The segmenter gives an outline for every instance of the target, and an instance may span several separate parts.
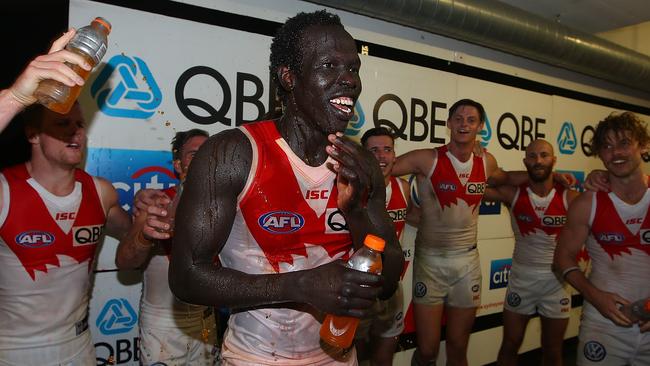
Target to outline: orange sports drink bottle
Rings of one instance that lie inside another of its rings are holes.
[[[320,336],[323,341],[332,346],[343,349],[347,349],[352,345],[355,333],[360,320],[359,318],[328,314],[323,322],[320,331]],[[361,271],[377,274],[381,274],[382,268],[382,264],[381,255],[384,249],[385,241],[378,237],[368,233],[364,240],[364,246],[352,255],[347,263],[348,267]]]
[[[66,50],[81,55],[87,63],[94,67],[99,63],[106,52],[107,48],[107,37],[111,30],[111,24],[101,17],[97,17],[89,25],[79,29],[72,40],[66,46]],[[34,94],[40,104],[55,112],[62,114],[68,113],[81,92],[81,86],[77,85],[70,87],[57,81],[50,79],[42,80]],[[66,65],[86,81],[90,74],[90,70],[86,70],[77,65],[66,62]]]

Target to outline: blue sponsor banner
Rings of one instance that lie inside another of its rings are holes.
[[[505,259],[499,259],[491,261],[490,270],[490,283],[489,288],[492,289],[503,288],[507,286],[510,273],[512,265],[512,258]]]
[[[130,212],[134,196],[141,189],[165,189],[178,184],[173,168],[171,151],[157,151],[103,148],[89,148],[86,169],[89,174],[105,178],[111,182],[118,192],[120,203],[124,209]]]
[[[579,192],[583,192],[584,190],[583,184],[585,179],[585,173],[584,171],[564,170],[556,170],[557,173],[569,173],[573,175],[577,180],[576,188]]]
[[[501,203],[497,201],[481,201],[481,203],[479,207],[479,215],[499,215],[501,211]]]

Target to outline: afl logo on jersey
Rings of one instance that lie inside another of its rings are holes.
[[[448,182],[440,182],[438,185],[438,190],[444,192],[455,192],[457,189],[456,185],[454,183]]]
[[[624,235],[620,233],[598,233],[597,236],[597,240],[601,242],[608,243],[616,244],[617,243],[622,243],[625,239]]]
[[[533,218],[531,216],[521,213],[516,215],[516,219],[519,221],[525,222],[527,223],[531,223],[533,222]]]
[[[275,234],[285,234],[292,233],[300,229],[304,226],[304,218],[300,215],[296,213],[288,211],[272,211],[274,212],[269,212],[259,217],[258,222],[261,228],[262,228],[268,232]]]
[[[54,235],[48,232],[40,231],[28,231],[20,234],[16,236],[15,240],[18,245],[28,248],[39,248],[48,246],[54,243],[55,239]]]

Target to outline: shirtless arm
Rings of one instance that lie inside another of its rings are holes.
[[[622,326],[630,326],[631,322],[619,309],[618,304],[628,304],[629,302],[618,295],[600,290],[590,282],[580,270],[571,270],[565,274],[566,270],[577,267],[576,256],[589,235],[589,219],[591,211],[592,193],[584,193],[573,200],[567,214],[567,222],[560,234],[554,257],[553,268],[558,277],[562,277],[581,293],[587,301],[591,303],[601,314],[615,323]]]
[[[237,210],[237,196],[242,192],[251,166],[252,146],[240,130],[228,130],[211,137],[200,149],[191,164],[177,212],[170,267],[170,289],[182,300],[190,303],[241,308],[291,302],[307,303],[322,311],[349,316],[364,316],[378,294],[380,277],[346,268],[340,260],[312,269],[286,273],[264,274],[251,274],[224,267],[215,258],[223,248],[230,234]]]

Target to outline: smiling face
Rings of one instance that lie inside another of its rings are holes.
[[[641,169],[642,158],[642,154],[645,150],[633,136],[631,132],[626,130],[618,131],[608,130],[605,135],[604,143],[600,149],[599,156],[609,173],[614,176],[620,178],[624,178],[629,176]]]
[[[396,158],[394,148],[394,141],[390,136],[382,135],[376,136],[369,136],[365,144],[366,149],[373,153],[379,164],[386,181],[390,177]]]
[[[300,72],[290,71],[290,79],[285,80],[291,93],[288,103],[293,103],[297,118],[301,118],[325,134],[344,131],[349,121],[354,115],[353,107],[361,91],[361,81],[359,75],[360,61],[353,38],[340,26],[311,26],[304,31],[302,39],[302,62]]]
[[[465,144],[469,143],[473,144],[476,139],[477,134],[482,130],[483,126],[478,109],[476,107],[468,105],[460,105],[450,117],[447,122],[447,126],[450,130],[451,134],[451,141],[457,144]]]
[[[37,131],[30,133],[29,141],[32,145],[32,151],[33,157],[42,157],[54,164],[66,166],[70,167],[74,167],[82,162],[83,156],[87,141],[85,127],[85,123],[78,103],[76,103],[68,114],[63,115],[44,109],[42,116],[42,120]]]

